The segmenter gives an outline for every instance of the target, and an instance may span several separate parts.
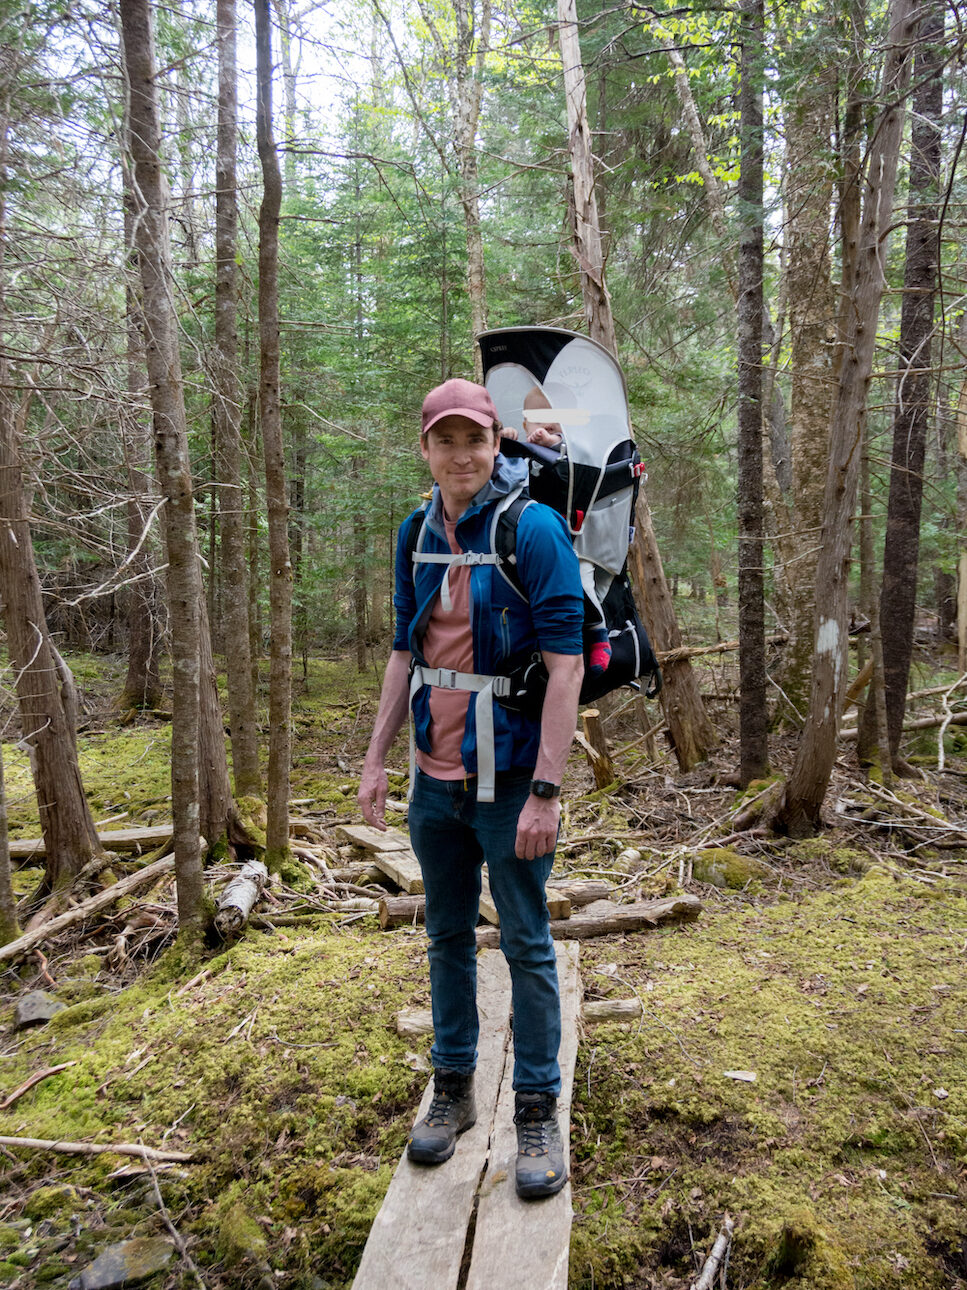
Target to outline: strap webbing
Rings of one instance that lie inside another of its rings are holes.
[[[410,679],[409,698],[409,799],[411,801],[415,785],[416,763],[416,748],[412,709],[416,693],[424,684],[452,690],[464,690],[476,693],[475,710],[478,770],[477,781],[477,801],[493,803],[495,794],[495,764],[493,704],[494,697],[504,697],[510,693],[510,678],[506,676],[490,676],[414,665]]]
[[[448,566],[444,574],[440,590],[440,599],[443,612],[452,613],[452,603],[449,586],[449,574],[452,568],[462,566],[471,566],[494,565],[499,563],[499,557],[494,553],[465,552],[460,554],[444,553],[429,553],[418,551],[413,554],[413,563],[444,564]]]

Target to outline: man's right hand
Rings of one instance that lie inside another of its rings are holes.
[[[381,766],[371,769],[364,765],[357,800],[360,811],[367,823],[382,831],[386,831],[385,814],[385,807],[388,794],[388,779],[385,769]]]

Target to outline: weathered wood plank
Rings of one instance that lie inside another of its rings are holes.
[[[422,895],[425,890],[420,865],[415,855],[407,849],[378,852],[373,855],[373,863],[399,887],[410,895]]]
[[[405,850],[409,848],[408,838],[393,830],[382,831],[366,825],[338,825],[334,830],[335,834],[344,841],[370,852],[385,852]]]
[[[455,1155],[441,1166],[414,1166],[404,1154],[371,1230],[352,1290],[455,1290],[457,1283],[474,1199],[485,1160],[509,1038],[510,981],[505,962],[500,952],[480,954],[478,961],[478,1008],[481,1024],[475,1087],[478,1122],[459,1138]],[[432,1085],[427,1087],[417,1116],[426,1114],[432,1095]]]
[[[687,894],[656,901],[637,902],[633,904],[612,906],[612,912],[605,916],[589,915],[583,912],[573,914],[568,920],[553,920],[550,925],[552,937],[556,940],[570,939],[581,940],[609,934],[620,934],[651,929],[665,923],[695,919],[704,907],[698,898]],[[499,931],[484,926],[476,931],[477,947],[496,947],[499,943]]]
[[[172,826],[169,824],[120,830],[105,830],[98,834],[101,845],[108,851],[132,851],[142,847],[153,849],[172,839]],[[45,843],[42,839],[11,839],[9,844],[11,860],[22,860],[43,857],[45,853]]]
[[[491,925],[499,927],[499,914],[490,888],[487,870],[485,865],[482,869],[481,897],[479,907],[480,915]],[[551,919],[568,919],[571,915],[571,903],[568,897],[552,887],[547,887],[545,894]]]
[[[515,1190],[516,1129],[513,1123],[514,1095],[512,1084],[512,1063],[508,1061],[501,1087],[489,1163],[481,1189],[473,1249],[466,1290],[493,1290],[497,1287],[517,1286],[531,1290],[566,1290],[572,1210],[569,1182],[556,1196],[536,1201],[522,1201]],[[565,943],[557,947],[562,1014],[562,1040],[559,1058],[562,1071],[562,1089],[558,1103],[559,1119],[564,1143],[568,1143],[571,1096],[577,1049],[577,1019],[581,998],[577,944]]]

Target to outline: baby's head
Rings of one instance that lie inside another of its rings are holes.
[[[563,438],[563,430],[558,422],[542,422],[533,416],[526,416],[527,413],[542,409],[548,409],[552,406],[543,391],[536,384],[524,398],[523,405],[527,441],[548,447],[557,446]]]

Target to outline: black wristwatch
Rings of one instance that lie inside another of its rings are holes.
[[[535,780],[531,780],[530,789],[531,794],[544,799],[551,799],[560,795],[561,790],[561,786],[545,780]]]

